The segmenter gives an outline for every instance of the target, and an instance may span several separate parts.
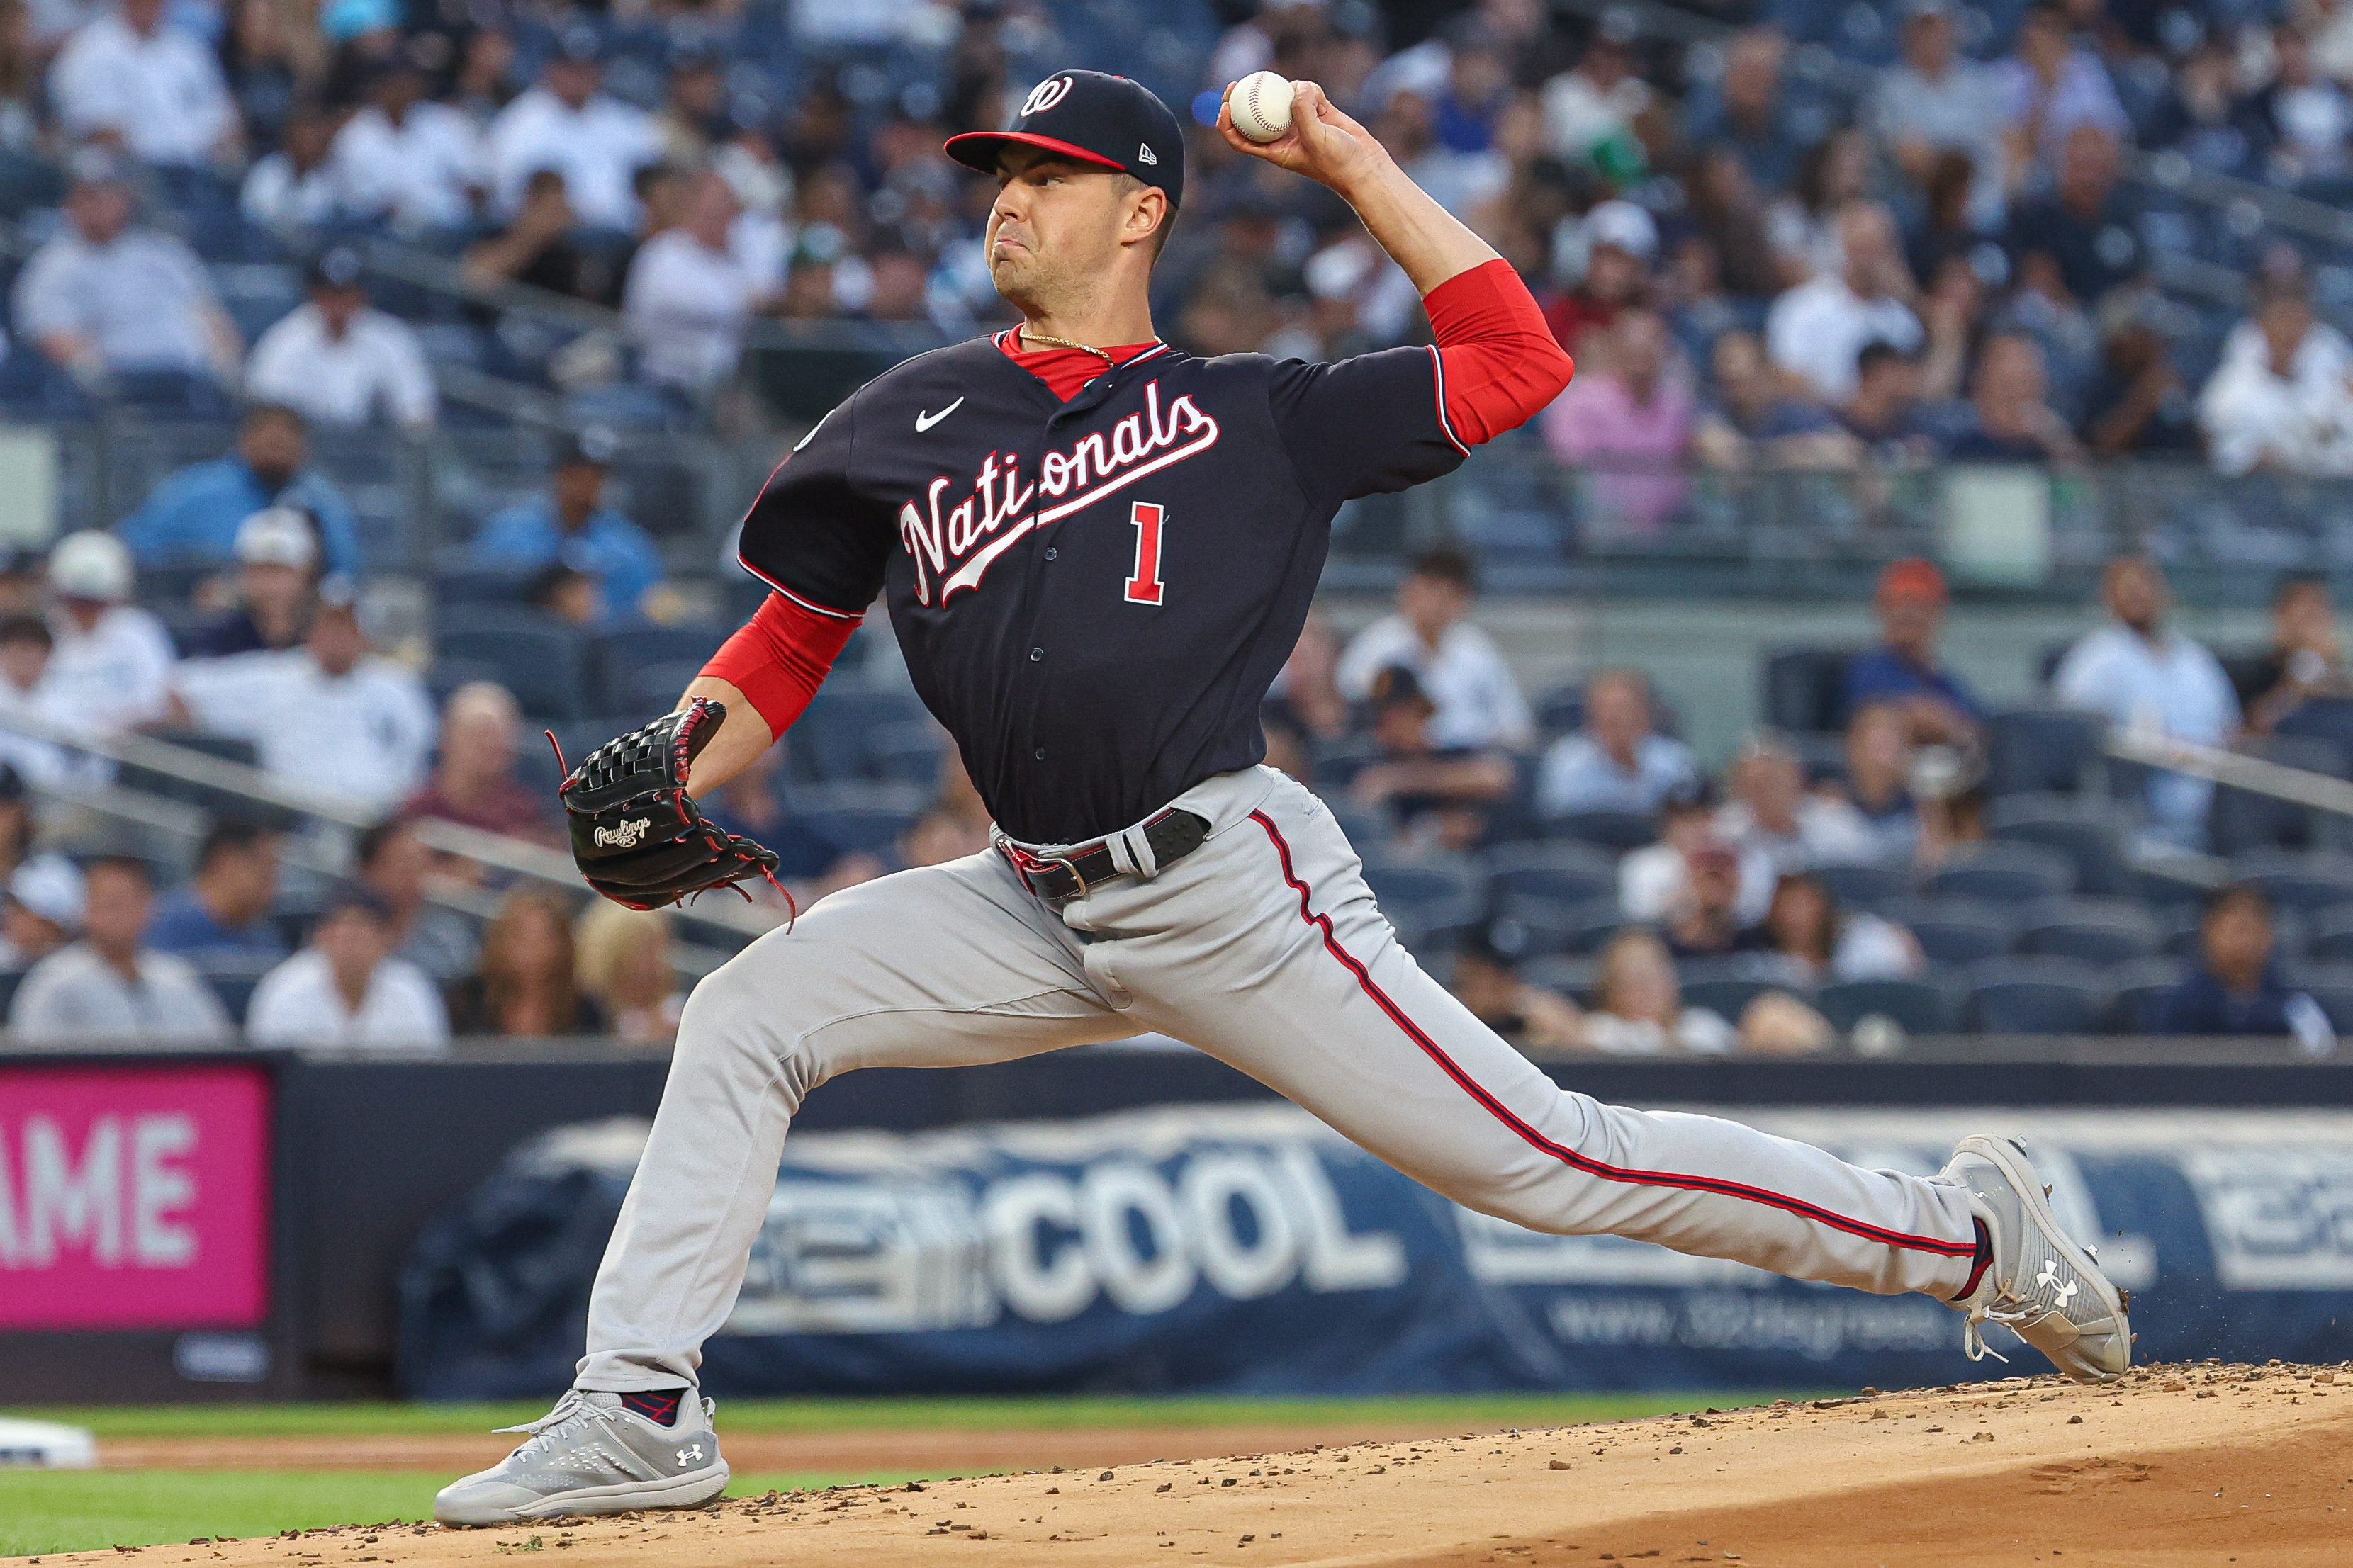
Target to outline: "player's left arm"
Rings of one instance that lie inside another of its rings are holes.
[[[1474,446],[1523,423],[1551,402],[1567,384],[1574,371],[1518,274],[1495,250],[1414,183],[1367,130],[1331,104],[1316,83],[1296,83],[1291,129],[1271,142],[1253,143],[1233,129],[1229,105],[1219,110],[1219,131],[1233,148],[1325,184],[1351,205],[1376,242],[1397,262],[1424,298],[1443,366],[1445,407],[1453,435]]]

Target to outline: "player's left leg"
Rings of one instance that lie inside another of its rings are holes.
[[[1947,1300],[1985,1296],[1987,1273],[2006,1280],[2051,1257],[2097,1273],[2038,1207],[2005,1196],[2016,1175],[1978,1155],[1936,1180],[1853,1166],[1823,1151],[1719,1118],[1621,1109],[1557,1087],[1542,1070],[1482,1024],[1408,956],[1374,905],[1354,851],[1320,802],[1288,780],[1274,779],[1201,849],[1147,883],[1115,884],[1071,905],[1064,918],[1105,934],[1085,951],[1090,969],[1133,996],[1132,1017],[1195,1044],[1278,1089],[1390,1163],[1465,1205],[1551,1234],[1609,1233],[1875,1292],[1923,1291]],[[2096,1298],[2116,1301],[2104,1282],[2066,1294],[2084,1318],[2036,1339],[2092,1340],[2069,1370],[2122,1370],[2122,1314],[2092,1312]],[[1994,1254],[1991,1270],[1979,1269],[1981,1219]]]

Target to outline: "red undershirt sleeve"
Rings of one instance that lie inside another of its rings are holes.
[[[738,629],[703,668],[702,675],[726,680],[741,690],[776,736],[782,736],[804,711],[863,616],[818,613],[797,604],[784,595],[772,593],[744,626]]]
[[[1466,444],[1481,444],[1527,421],[1553,401],[1571,379],[1575,366],[1556,340],[1537,304],[1509,262],[1499,258],[1456,275],[1431,290],[1423,300],[1442,363],[1446,414],[1454,430]]]

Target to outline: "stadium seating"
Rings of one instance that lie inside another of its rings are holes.
[[[2063,899],[2034,906],[2027,910],[2021,932],[2020,952],[2030,954],[2074,959],[2103,965],[2122,963],[2156,954],[2162,936],[2155,918],[2137,904],[2125,900]]]
[[[497,670],[499,681],[512,692],[528,718],[543,721],[586,718],[593,712],[587,638],[573,625],[533,611],[484,607],[469,612],[459,623],[438,629],[435,637],[436,656],[473,660]]]
[[[2073,862],[2062,853],[2034,845],[1997,841],[1967,847],[1923,880],[1924,891],[1935,898],[1956,897],[2016,906],[2073,891],[2076,874]]]
[[[1918,980],[1886,979],[1835,983],[1820,988],[1811,1003],[1837,1030],[1851,1031],[1866,1016],[1887,1017],[1910,1035],[1936,1035],[1953,1028],[1953,1006],[1947,993],[1936,984]]]
[[[1490,850],[1482,858],[1490,888],[1496,895],[1530,894],[1571,903],[1614,896],[1620,880],[1614,859],[1604,850],[1579,843],[1508,844]]]
[[[1994,1035],[2051,1036],[2084,1035],[2096,1031],[2112,994],[2099,967],[2073,958],[2014,957],[1992,958],[1971,967],[1968,976],[1968,1023],[1976,1029]]]

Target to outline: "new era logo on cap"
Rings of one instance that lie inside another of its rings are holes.
[[[1000,150],[1008,143],[1034,146],[1078,162],[1119,170],[1166,192],[1172,205],[1181,203],[1183,174],[1183,135],[1175,115],[1152,91],[1130,79],[1093,71],[1067,70],[1042,79],[1024,98],[1013,125],[1002,132],[965,133],[949,139],[944,149],[952,159],[983,173],[995,173]]]

